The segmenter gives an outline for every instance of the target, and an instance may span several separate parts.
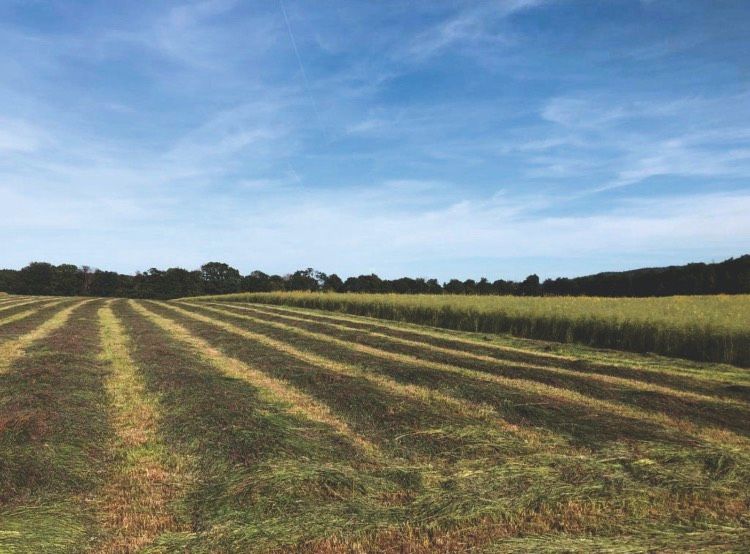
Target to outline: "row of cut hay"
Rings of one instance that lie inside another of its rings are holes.
[[[6,311],[0,319],[0,343],[4,343],[7,340],[13,340],[21,334],[34,328],[51,314],[57,311],[60,307],[65,306],[77,301],[73,300],[67,301],[60,300],[42,305],[30,307],[23,307],[21,311],[16,311],[10,316]]]
[[[298,306],[464,331],[488,333],[507,333],[521,337],[572,343],[643,353],[653,353],[702,361],[727,363],[750,368],[750,301],[750,296],[640,299],[548,298],[526,298],[365,294],[306,293],[250,293],[209,297],[205,299]]]
[[[187,318],[186,325],[191,318],[196,326],[214,328],[214,333],[228,333],[247,340],[242,342],[245,347],[252,345],[251,353],[268,369],[273,369],[275,374],[289,381],[295,375],[312,388],[307,392],[329,395],[334,394],[334,385],[330,378],[339,386],[348,383],[348,390],[342,392],[338,402],[347,406],[348,416],[354,420],[361,418],[369,425],[381,423],[386,414],[380,413],[379,419],[371,416],[378,411],[364,410],[356,405],[378,398],[373,408],[388,411],[389,418],[404,409],[410,413],[403,421],[420,421],[423,425],[429,420],[437,425],[449,420],[453,423],[483,425],[490,423],[492,427],[507,432],[513,431],[516,426],[507,426],[490,408],[468,400],[461,400],[427,388],[401,382],[373,370],[372,364],[366,367],[314,352],[300,340],[289,342],[287,333],[283,331],[279,333],[255,332],[254,327],[241,326],[229,322],[223,314],[214,313],[211,308],[196,307],[185,305],[185,309],[168,304],[149,304],[150,308],[163,315]],[[409,425],[401,430],[405,435],[420,434],[422,430]],[[389,425],[385,425],[381,430],[389,434],[393,433],[397,422],[394,418]],[[313,383],[315,374],[322,378],[319,383]],[[430,442],[429,436],[425,435],[418,439]],[[325,344],[313,338],[313,344]],[[413,441],[409,448],[414,448],[417,441]]]
[[[110,409],[109,419],[114,431],[108,442],[110,454],[107,481],[91,501],[96,510],[102,532],[92,551],[103,554],[139,552],[149,546],[163,534],[183,532],[189,529],[188,519],[178,506],[185,489],[194,479],[189,473],[189,461],[160,439],[161,416],[158,409],[158,398],[147,391],[140,369],[134,362],[129,352],[132,348],[131,340],[120,321],[114,314],[111,300],[98,310],[102,361],[110,370],[105,386]]]
[[[4,312],[0,318],[0,343],[8,340],[12,340],[24,333],[33,329],[42,321],[43,321],[51,314],[56,312],[63,307],[69,306],[80,302],[80,299],[62,299],[51,302],[42,303],[32,306],[26,306],[17,311],[12,309],[8,312]]]
[[[512,364],[555,366],[584,374],[620,377],[668,387],[674,389],[750,401],[750,376],[744,369],[726,365],[697,363],[670,358],[649,358],[639,354],[629,354],[561,344],[553,349],[549,341],[535,341],[531,339],[518,339],[504,335],[489,336],[374,319],[331,312],[324,312],[288,306],[219,302],[213,302],[208,305],[261,313],[363,333],[389,340],[419,343],[426,349],[446,349],[471,356],[489,357],[499,364]]]
[[[319,366],[328,368],[330,377],[311,390],[305,386],[318,371],[312,363],[304,365],[291,380],[330,406],[332,410],[390,452],[388,436],[407,440],[406,447],[427,455],[426,445],[415,444],[425,432],[434,432],[439,420],[422,417],[412,420],[409,414],[424,413],[431,405],[421,405],[415,413],[414,402],[404,403],[389,395],[390,406],[400,415],[395,419],[391,410],[377,410],[377,399],[351,381],[345,399],[336,392],[343,382],[333,374],[343,375],[346,366],[361,366],[360,380],[367,373],[386,375],[408,386],[430,386],[462,400],[481,390],[497,393],[497,406],[523,410],[525,428],[551,425],[584,423],[587,418],[595,444],[581,450],[557,443],[518,445],[498,438],[490,425],[474,426],[467,422],[455,422],[460,428],[484,432],[487,445],[482,449],[471,434],[460,445],[452,440],[454,428],[446,436],[430,435],[434,450],[426,459],[448,473],[438,492],[420,493],[409,505],[409,514],[429,515],[430,529],[437,535],[450,530],[459,517],[462,530],[476,523],[471,517],[482,512],[490,520],[479,528],[510,525],[512,535],[529,534],[527,518],[536,518],[540,525],[553,522],[573,533],[598,533],[604,520],[613,534],[616,526],[638,514],[638,523],[628,525],[629,534],[642,525],[664,527],[666,520],[675,521],[691,510],[685,522],[700,514],[736,509],[727,502],[727,489],[744,500],[745,455],[721,440],[697,445],[682,429],[664,433],[646,421],[631,422],[633,434],[608,434],[610,425],[625,422],[614,414],[603,417],[578,404],[573,412],[557,410],[558,400],[532,391],[527,395],[507,395],[508,390],[486,381],[464,394],[454,383],[471,386],[468,374],[445,373],[424,368],[418,383],[405,363],[394,363],[371,355],[353,356],[318,337],[305,337],[280,328],[275,331],[255,321],[240,321],[199,306],[184,305],[187,309],[148,303],[148,309],[174,319],[211,343],[246,361],[250,360],[270,373],[286,372],[291,365],[273,352],[285,343],[318,357]],[[402,551],[415,552],[446,551],[439,545],[425,543],[425,549],[411,548],[369,548],[362,551]],[[565,496],[574,504],[580,503],[580,523],[567,522]],[[516,502],[543,489],[534,508]],[[718,459],[721,468],[731,468],[732,475],[700,468],[714,468]],[[441,407],[442,417],[453,419],[453,411],[446,405]],[[536,406],[524,403],[549,399],[551,406]],[[261,345],[258,334],[275,340]],[[404,435],[405,425],[421,432]],[[448,450],[455,452],[459,458],[440,456]],[[596,505],[596,515],[587,513],[591,505]],[[500,513],[508,519],[493,520]]]
[[[107,372],[97,358],[98,342],[96,304],[78,301],[72,309],[62,310],[44,326],[33,330],[35,340],[25,347],[24,353],[0,373],[0,533],[0,552],[82,552],[95,530],[87,501],[103,482],[106,454],[101,442],[110,435],[103,384]],[[23,335],[15,339],[26,344],[29,336]]]
[[[7,340],[2,341],[0,336],[0,374],[12,365],[14,361],[23,355],[27,347],[36,341],[42,339],[52,332],[65,325],[72,313],[80,307],[81,303],[67,305],[57,304],[57,310],[34,314],[38,317],[29,318],[32,325],[31,330],[19,329],[18,325],[10,332],[17,332]]]
[[[367,333],[329,323],[313,322],[248,306],[229,305],[218,303],[214,305],[228,307],[221,313],[248,314],[270,325],[282,324],[294,326],[294,331],[312,332],[320,336],[320,340],[328,345],[332,339],[339,344],[349,343],[416,358],[421,361],[436,362],[488,374],[528,380],[579,392],[595,398],[620,401],[646,410],[666,413],[676,417],[683,417],[701,424],[709,422],[741,432],[748,432],[748,426],[743,422],[750,418],[750,405],[738,399],[729,399],[667,387],[621,377],[579,372],[550,365],[535,365],[504,361],[500,362],[493,358],[471,353],[433,346],[376,333]]]
[[[591,396],[591,391],[581,392],[565,387],[562,382],[553,385],[524,378],[509,378],[500,374],[488,373],[455,365],[424,359],[386,348],[369,346],[363,342],[344,340],[320,333],[281,323],[206,306],[200,310],[209,313],[221,323],[227,318],[248,321],[257,331],[270,336],[273,328],[281,336],[292,332],[299,337],[294,343],[301,348],[306,338],[312,341],[306,348],[322,347],[317,354],[343,360],[342,353],[334,350],[338,348],[363,354],[367,359],[378,358],[398,363],[401,374],[410,366],[433,370],[444,374],[452,374],[465,381],[476,381],[491,386],[501,386],[508,392],[513,391],[523,394],[533,393],[537,401],[547,402],[558,400],[574,405],[583,410],[591,410],[599,417],[603,414],[609,414],[610,418],[620,417],[631,423],[639,421],[645,426],[650,425],[680,430],[681,435],[691,434],[700,435],[713,440],[714,432],[721,429],[693,425],[681,418],[674,418],[667,414],[608,399]],[[744,439],[722,431],[720,441],[738,440],[744,445]],[[258,325],[269,327],[261,330]]]
[[[492,356],[484,353],[426,342],[423,337],[413,338],[405,338],[389,332],[381,332],[349,325],[346,320],[335,322],[312,317],[304,317],[306,312],[281,311],[276,308],[252,305],[245,306],[214,302],[213,306],[224,308],[227,312],[246,314],[266,318],[272,321],[293,324],[308,330],[320,332],[344,339],[348,338],[353,342],[381,346],[405,353],[413,353],[418,357],[428,359],[443,359],[455,365],[461,365],[470,362],[475,364],[475,368],[490,372],[507,371],[557,375],[573,381],[583,380],[587,384],[594,382],[626,387],[644,391],[677,395],[683,397],[710,401],[714,400],[713,396],[690,391],[680,383],[671,386],[665,386],[638,379],[634,379],[626,375],[609,375],[567,367],[563,364],[556,364],[556,359],[551,357],[542,363],[531,362]]]
[[[29,310],[38,309],[59,303],[63,300],[61,299],[54,299],[50,301],[49,299],[22,299],[20,300],[15,300],[0,304],[0,320],[4,320],[22,312],[28,312]]]
[[[298,390],[288,382],[270,377],[252,366],[232,357],[227,356],[204,339],[192,334],[183,326],[176,322],[162,316],[131,300],[131,306],[136,312],[153,322],[172,338],[193,348],[197,355],[231,378],[245,380],[273,401],[281,401],[288,404],[286,411],[293,415],[300,416],[331,427],[369,454],[379,456],[377,448],[352,430],[347,423],[333,415],[326,405],[317,401],[312,397]]]
[[[160,432],[164,440],[193,461],[193,473],[199,477],[183,502],[192,519],[194,532],[162,537],[159,552],[274,552],[302,552],[311,550],[296,546],[321,537],[334,537],[346,532],[356,535],[396,520],[401,507],[382,502],[381,498],[408,496],[412,488],[407,478],[413,475],[410,469],[383,467],[373,460],[364,459],[358,449],[327,424],[309,419],[304,414],[292,412],[285,401],[271,398],[247,380],[229,376],[196,352],[194,346],[180,341],[137,308],[141,303],[116,303],[113,308],[132,341],[131,356],[141,370],[147,390],[159,398]],[[148,311],[152,313],[154,304],[148,303]],[[232,343],[243,342],[230,336]]]

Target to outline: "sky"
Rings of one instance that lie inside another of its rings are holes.
[[[519,278],[534,272],[545,278],[698,261],[716,261],[750,252],[750,3],[745,0],[514,0],[477,2],[316,0],[149,2],[0,0],[0,267],[19,268],[34,260],[85,265],[124,272],[178,266],[193,269],[210,260],[224,261],[246,273],[256,269],[281,275],[307,266],[344,276],[375,272],[382,277]]]

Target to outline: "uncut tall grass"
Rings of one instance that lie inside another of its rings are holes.
[[[649,352],[701,361],[718,362],[750,367],[750,295],[679,296],[655,298],[542,297],[333,293],[284,292],[280,293],[243,293],[200,298],[205,299],[286,305],[340,312],[458,330],[492,333],[509,333],[515,336],[581,344],[643,353]]]

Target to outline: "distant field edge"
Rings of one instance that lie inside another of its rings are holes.
[[[191,301],[218,301],[281,305],[343,313],[460,331],[500,334],[640,353],[651,353],[703,362],[724,363],[746,368],[750,366],[750,295],[636,298],[552,297],[537,298],[484,296],[437,295],[417,295],[289,292],[283,293],[243,293],[185,298]]]

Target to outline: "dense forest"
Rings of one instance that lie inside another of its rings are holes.
[[[575,278],[548,279],[541,283],[538,275],[531,275],[521,282],[501,280],[490,281],[486,278],[461,280],[453,279],[442,284],[435,279],[414,278],[382,279],[374,274],[342,279],[335,274],[326,274],[310,268],[282,276],[255,271],[244,276],[236,269],[224,263],[211,262],[194,271],[177,268],[162,270],[154,268],[131,275],[67,264],[57,265],[36,261],[19,270],[0,270],[0,291],[18,294],[150,298],[165,299],[199,295],[244,292],[290,291],[381,292],[423,294],[515,295],[528,296],[555,295],[622,296],[636,297],[705,294],[729,294],[750,293],[750,254],[718,263],[694,263],[686,265],[603,273]]]

